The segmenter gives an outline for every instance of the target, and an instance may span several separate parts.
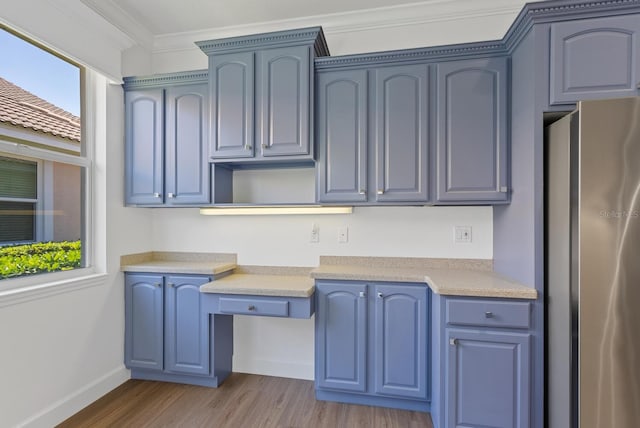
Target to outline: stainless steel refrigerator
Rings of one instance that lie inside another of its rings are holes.
[[[621,99],[580,102],[576,111],[547,127],[545,153],[545,227],[546,383],[546,402],[547,428],[640,428],[640,98]]]

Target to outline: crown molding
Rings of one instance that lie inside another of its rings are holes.
[[[112,0],[79,0],[84,4],[95,12],[129,38],[135,43],[150,51],[152,50],[154,35],[148,29],[125,11]]]
[[[230,51],[237,52],[247,50],[254,50],[258,48],[299,45],[313,45],[317,56],[327,56],[329,53],[322,27],[317,26],[313,27],[299,29],[256,34],[195,42],[197,46],[208,55],[216,53],[222,53]]]
[[[198,31],[158,35],[154,37],[152,52],[154,54],[197,49],[193,40],[208,40],[234,37],[248,34],[272,32],[296,28],[312,27],[321,25],[326,35],[367,31],[391,28],[400,28],[410,25],[426,25],[431,23],[506,15],[515,17],[524,4],[524,0],[485,0],[481,2],[476,0],[429,0],[418,3],[339,13],[312,16],[282,20],[223,27]]]
[[[146,76],[125,77],[123,80],[123,88],[126,90],[164,87],[172,85],[203,83],[208,83],[208,70],[204,69],[205,70],[200,70],[161,74],[157,74]]]

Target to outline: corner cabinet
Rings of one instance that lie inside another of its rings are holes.
[[[201,308],[200,286],[211,281],[211,277],[196,275],[170,275],[135,273],[126,273],[125,278],[125,365],[130,368],[134,379],[143,379],[168,381],[206,386],[216,386],[229,374],[224,371],[214,372],[213,368],[230,367],[231,361],[231,352],[226,352],[223,346],[219,351],[212,346],[211,338],[214,331],[213,319]],[[221,317],[215,330],[221,335],[226,335],[231,340],[232,321]]]
[[[531,398],[531,323],[532,303],[524,301],[482,298],[442,298],[444,303],[445,325],[442,337],[442,367],[447,367],[441,375],[444,379],[444,410],[440,426],[450,428],[471,426],[528,428],[530,424]]]
[[[640,94],[640,15],[622,15],[618,16],[552,23],[550,27],[550,81],[549,88],[550,104],[573,104],[580,100],[634,96]]]
[[[428,356],[429,344],[429,291],[426,284],[366,283],[347,281],[316,281],[317,314],[316,320],[316,399],[391,407],[411,410],[428,411],[430,384]]]
[[[301,162],[314,160],[313,129],[313,58],[329,54],[320,27],[304,29],[199,42],[198,46],[209,56],[209,85],[211,104],[210,162],[219,163],[242,164],[246,163]]]
[[[319,155],[317,166],[318,201],[324,203],[341,202],[366,203],[426,203],[429,199],[429,179],[430,104],[429,65],[399,65],[395,66],[356,70],[340,70],[318,73],[317,95],[318,99],[317,132]]]
[[[169,75],[144,78],[125,78],[125,201],[126,205],[151,206],[162,206],[206,204],[210,203],[211,173],[207,157],[208,145],[208,111],[209,105],[205,71],[191,75],[182,73],[175,80],[183,79],[182,84],[166,87],[171,80]]]
[[[437,116],[436,203],[442,204],[503,203],[509,201],[508,192],[508,87],[509,81],[508,58],[503,57],[445,62],[437,64]]]

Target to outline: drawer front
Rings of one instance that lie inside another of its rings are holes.
[[[446,322],[450,325],[464,325],[494,327],[519,328],[528,329],[531,325],[531,303],[527,302],[522,302],[483,300],[462,299],[458,300],[448,300],[446,303]]]
[[[257,315],[262,316],[268,316],[289,317],[289,302],[286,300],[271,300],[255,298],[234,298],[221,297],[219,300],[219,312],[227,314]]]

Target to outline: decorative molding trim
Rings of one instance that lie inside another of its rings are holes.
[[[236,52],[269,47],[300,45],[309,45],[313,44],[315,51],[318,56],[325,56],[329,54],[322,27],[312,27],[308,28],[257,34],[196,42],[197,46],[208,55],[232,51]]]
[[[154,36],[145,26],[132,17],[113,0],[79,0],[84,4],[95,12],[133,41],[149,50],[152,48]]]
[[[315,59],[315,67],[316,71],[328,70],[335,68],[365,67],[374,65],[387,64],[399,62],[405,63],[433,61],[441,59],[450,59],[458,57],[463,57],[468,58],[472,56],[497,56],[506,54],[505,44],[500,41],[484,42],[461,44],[429,48],[398,50],[374,53],[321,58]]]
[[[149,88],[164,87],[171,85],[202,83],[208,83],[208,70],[203,70],[180,72],[145,76],[125,77],[124,80],[123,87],[125,90]]]

